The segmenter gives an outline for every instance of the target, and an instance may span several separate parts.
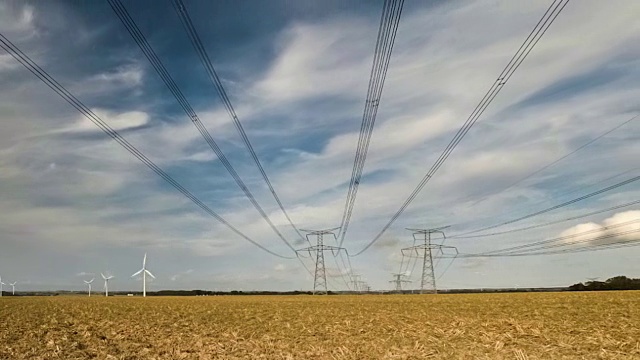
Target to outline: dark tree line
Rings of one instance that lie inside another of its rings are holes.
[[[604,281],[591,281],[584,283],[580,283],[569,286],[569,291],[593,291],[616,290],[640,290],[640,279],[628,278],[625,276],[617,276]]]

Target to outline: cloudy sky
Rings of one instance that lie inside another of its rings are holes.
[[[157,277],[150,289],[179,288],[309,290],[313,280],[297,260],[280,259],[258,249],[201,211],[83,117],[6,53],[0,49],[0,276],[21,282],[23,289],[81,289],[82,281],[103,270],[116,275],[109,286],[114,290],[135,289],[141,285],[129,276],[140,268],[143,254],[148,252],[148,267]],[[388,289],[391,272],[399,271],[400,249],[413,243],[406,227],[448,226],[447,235],[460,234],[538,211],[640,174],[640,117],[512,188],[502,189],[640,113],[640,3],[632,0],[602,1],[572,1],[463,141],[403,215],[371,249],[351,260],[352,267],[375,289]],[[242,123],[291,218],[300,228],[339,227],[350,178],[382,6],[382,1],[273,1],[231,2],[186,1],[187,8]],[[451,1],[444,3],[406,0],[352,221],[344,245],[353,255],[376,235],[426,173],[548,7],[550,2]],[[0,32],[171,176],[245,234],[275,253],[294,255],[261,218],[178,105],[106,2],[4,2],[0,2]],[[124,1],[126,8],[226,156],[286,238],[301,247],[261,177],[191,45],[170,2]],[[640,247],[553,256],[456,260],[438,281],[439,287],[555,286],[622,274],[639,277]],[[533,230],[480,238],[447,240],[462,253],[490,251],[640,218],[638,205]],[[504,230],[553,221],[640,199],[640,182],[635,182],[581,202],[494,230]],[[345,289],[337,267],[345,259],[326,257],[331,288]],[[440,277],[450,260],[442,259],[435,270]]]

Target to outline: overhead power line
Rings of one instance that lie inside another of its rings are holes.
[[[215,212],[158,166],[105,122],[46,72],[3,35],[0,33],[0,46],[22,65],[94,124],[101,130],[129,152],[168,183],[208,214],[220,222],[236,234],[252,244],[270,254],[281,258],[292,259],[292,257],[283,256],[268,249],[247,236]]]
[[[627,247],[640,246],[640,238],[636,238],[627,240],[619,240],[611,242],[599,243],[597,242],[622,236],[640,233],[640,228],[633,230],[629,230],[616,233],[608,234],[593,238],[583,239],[561,244],[554,244],[546,247],[542,247],[525,251],[518,252],[496,253],[461,254],[457,257],[461,258],[516,257],[527,256],[550,255],[583,252],[594,251]],[[592,243],[596,243],[591,245],[579,247],[572,247],[567,249],[553,250],[546,250],[548,249],[588,243]]]
[[[558,163],[576,153],[580,151],[618,129],[634,120],[640,116],[640,114],[638,114],[619,124],[594,138],[570,152],[532,172],[497,192],[482,198],[473,203],[471,207],[476,205],[485,200],[491,196],[497,195],[509,189],[510,189],[526,180]]]
[[[635,224],[640,223],[640,219],[636,219],[627,221],[580,232],[567,235],[546,240],[539,241],[522,245],[499,249],[497,250],[482,252],[482,254],[501,254],[526,251],[535,251],[572,244],[572,242],[564,242],[566,240],[587,235],[600,233],[606,231]]]
[[[173,0],[174,7],[192,44],[200,59],[225,108],[226,109],[246,147],[259,170],[272,195],[292,228],[293,228],[302,240],[306,241],[306,237],[301,234],[299,230],[294,224],[284,207],[258,157],[238,117],[221,81],[190,17],[186,7],[181,0]]]
[[[503,231],[495,232],[484,234],[473,235],[465,236],[452,236],[448,238],[451,238],[459,239],[476,238],[494,236],[499,235],[506,234],[528,230],[557,224],[587,217],[594,215],[612,211],[638,204],[640,204],[640,200],[630,202],[587,213],[559,220],[529,226],[520,228]]]
[[[537,216],[557,209],[565,207],[584,200],[621,187],[634,182],[640,180],[640,176],[636,176],[631,178],[607,187],[582,196],[562,203],[542,210],[507,221],[475,230],[455,235],[457,237],[471,234],[488,230],[517,222]]]
[[[343,244],[348,229],[364,167],[382,93],[398,28],[403,7],[404,0],[385,0],[379,26],[373,61],[362,120],[349,187],[342,218],[339,246]]]
[[[442,153],[411,194],[383,228],[366,246],[353,256],[357,256],[361,254],[371,247],[388,229],[402,214],[451,154],[467,133],[488,107],[503,88],[556,19],[570,0],[554,0],[531,32],[489,89],[462,126],[458,131]]]
[[[220,148],[200,120],[196,112],[191,106],[150,45],[120,0],[108,0],[111,7],[141,50],[144,54],[184,111],[223,165],[249,200],[260,214],[263,219],[286,245],[295,253],[295,248],[286,240],[257,201],[254,196],[237,173]]]

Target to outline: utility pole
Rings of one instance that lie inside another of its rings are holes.
[[[299,229],[302,231],[307,233],[306,237],[310,243],[309,236],[316,236],[316,245],[297,250],[295,251],[299,254],[304,252],[308,252],[310,257],[315,256],[315,266],[314,279],[313,294],[319,293],[320,294],[328,294],[324,253],[326,251],[330,251],[334,257],[338,256],[339,252],[344,250],[346,253],[346,249],[341,247],[326,245],[324,243],[324,236],[329,235],[333,237],[335,241],[337,238],[334,232],[340,227],[336,228],[319,230],[307,230]],[[313,251],[316,255],[312,254]]]
[[[446,237],[443,230],[449,227],[445,227],[430,229],[406,229],[413,232],[414,244],[417,242],[422,242],[421,244],[402,249],[402,254],[409,257],[413,257],[422,258],[422,271],[420,291],[421,295],[426,292],[436,294],[437,292],[436,281],[433,262],[433,253],[440,254],[444,253],[443,249],[449,249],[455,251],[456,256],[458,252],[456,247],[432,243],[432,234],[439,234],[444,241]]]
[[[403,273],[392,273],[394,280],[389,281],[390,283],[394,283],[395,285],[394,290],[398,292],[402,292],[402,283],[408,283],[412,281],[408,280],[405,280],[403,277],[407,276]]]

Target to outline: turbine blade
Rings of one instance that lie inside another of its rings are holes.
[[[156,277],[149,271],[145,269],[145,272],[150,276],[155,279]]]
[[[106,279],[105,275],[102,273],[100,273],[101,277],[104,279]]]
[[[143,263],[143,268],[145,268],[146,264],[147,253],[144,254]]]
[[[133,277],[134,277],[141,274],[144,270],[144,268],[140,270],[132,275],[130,276]]]

